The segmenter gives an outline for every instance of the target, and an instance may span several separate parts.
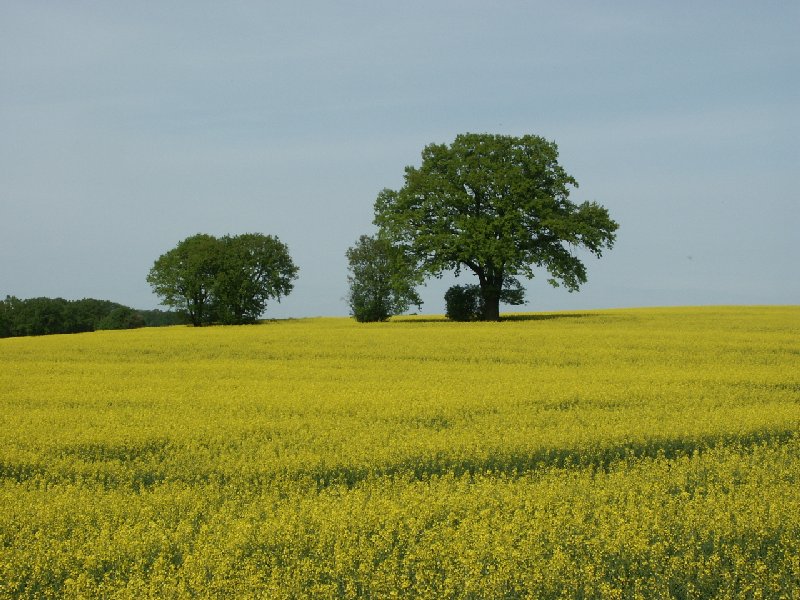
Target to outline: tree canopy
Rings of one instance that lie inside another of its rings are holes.
[[[587,280],[586,268],[574,251],[581,248],[599,257],[604,249],[613,247],[618,226],[605,208],[594,202],[572,203],[569,198],[570,189],[578,187],[577,181],[559,165],[557,145],[533,134],[519,137],[485,134],[461,134],[451,145],[431,144],[423,149],[421,167],[406,166],[403,187],[398,190],[383,189],[375,202],[375,222],[381,234],[414,258],[417,270],[436,277],[449,269],[457,273],[466,268],[478,277],[485,320],[499,320],[499,304],[505,290],[522,289],[518,277],[534,278],[536,267],[543,267],[549,274],[548,283],[574,291]]]
[[[291,292],[298,268],[293,263],[286,246],[275,237],[254,233],[248,233],[237,236],[225,236],[220,240],[222,250],[216,280],[213,287],[219,319],[225,323],[252,323],[265,311],[269,299],[279,300]]]
[[[212,321],[214,316],[212,303],[213,287],[219,268],[220,256],[219,241],[211,235],[197,234],[180,241],[176,247],[161,255],[155,262],[146,279],[156,295],[162,298],[162,304],[185,314],[193,325],[198,326]]]
[[[185,314],[193,325],[198,326],[216,321],[227,323],[251,323],[260,317],[270,299],[279,300],[290,293],[298,270],[292,261],[287,248],[277,237],[255,233],[217,238],[207,234],[197,234],[183,240],[156,260],[148,275],[147,279],[155,293],[162,298],[162,303]]]
[[[386,239],[362,235],[353,247],[347,249],[349,290],[347,298],[352,314],[357,321],[364,322],[383,321],[394,315],[407,311],[411,305],[421,306],[421,301],[414,287],[418,277],[413,268],[400,249],[391,245]]]

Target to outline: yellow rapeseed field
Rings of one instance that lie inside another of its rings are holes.
[[[0,340],[0,598],[561,598],[800,598],[800,307],[706,307],[518,315],[500,323],[455,323],[413,316],[379,324],[359,324],[344,318],[287,320],[242,327],[181,327]]]

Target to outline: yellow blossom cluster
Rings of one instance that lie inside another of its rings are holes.
[[[373,325],[335,318],[272,321],[257,326],[148,329],[0,340],[0,598],[509,598],[800,598],[800,307],[700,307],[513,315],[499,323],[453,323],[437,318],[407,317]]]

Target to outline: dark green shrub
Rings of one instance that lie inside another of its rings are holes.
[[[472,321],[481,319],[483,312],[482,300],[479,285],[470,284],[465,286],[457,285],[453,286],[448,289],[444,297],[446,304],[446,316],[450,319],[456,321]]]

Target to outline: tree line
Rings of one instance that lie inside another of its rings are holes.
[[[0,338],[9,337],[89,332],[97,330],[128,329],[151,326],[161,326],[185,323],[183,316],[177,313],[160,310],[137,310],[111,301],[92,299],[70,300],[42,297],[26,299],[20,299],[13,296],[8,296],[0,302]]]
[[[501,304],[524,305],[526,291],[520,279],[535,277],[537,268],[546,271],[548,283],[575,292],[587,279],[587,269],[576,253],[580,249],[599,257],[614,244],[618,225],[597,202],[573,203],[568,196],[579,184],[559,163],[557,145],[535,134],[518,137],[487,134],[461,134],[450,145],[432,143],[423,149],[420,167],[406,166],[403,185],[399,190],[383,189],[374,203],[375,235],[362,235],[346,253],[348,264],[348,302],[352,317],[361,322],[382,321],[422,304],[416,288],[430,277],[471,272],[478,281],[451,287],[444,296],[449,319],[499,321]],[[184,317],[192,325],[253,323],[262,316],[270,300],[279,301],[291,292],[298,272],[286,246],[275,236],[253,233],[220,237],[199,233],[183,240],[156,260],[146,279],[163,304]],[[112,317],[105,315],[99,320],[61,320],[71,329],[98,327]],[[51,330],[49,317],[42,317],[38,326],[15,325],[15,331]],[[136,319],[115,306],[117,320]]]

